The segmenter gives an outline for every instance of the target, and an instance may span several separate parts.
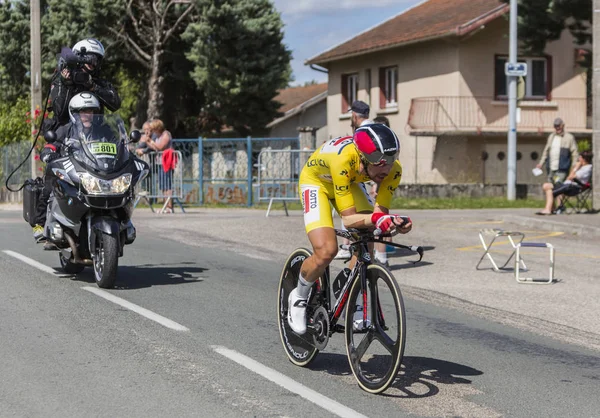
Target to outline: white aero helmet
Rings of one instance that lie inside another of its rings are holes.
[[[102,113],[102,107],[99,101],[95,95],[91,93],[87,92],[83,92],[77,94],[73,96],[69,103],[69,115],[71,122],[75,123],[76,121],[74,114],[79,112],[84,109],[95,109],[97,113]]]
[[[88,38],[78,42],[73,46],[72,51],[77,54],[86,54],[93,53],[99,55],[100,58],[104,58],[105,50],[101,42],[96,39],[92,38]]]

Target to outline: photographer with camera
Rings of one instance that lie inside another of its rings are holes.
[[[50,100],[51,109],[54,114],[53,119],[47,121],[44,125],[43,131],[55,130],[69,122],[68,105],[70,101],[75,95],[84,91],[92,92],[109,111],[117,111],[121,105],[121,100],[115,88],[106,80],[99,78],[100,70],[105,51],[101,42],[91,37],[77,42],[72,49],[64,48],[59,56],[57,70],[60,74],[54,80],[51,85]]]

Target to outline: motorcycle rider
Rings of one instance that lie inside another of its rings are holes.
[[[98,78],[102,62],[105,55],[105,50],[101,42],[92,38],[87,38],[76,43],[71,50],[63,48],[58,60],[57,70],[61,74],[51,83],[50,102],[50,108],[53,112],[53,118],[46,120],[42,128],[42,132],[54,131],[58,134],[62,127],[69,122],[69,104],[76,94],[86,91],[93,93],[101,104],[111,111],[117,111],[121,105],[121,100],[115,88],[108,81]],[[33,229],[33,237],[37,243],[45,240],[43,227],[46,219],[46,209],[52,188],[52,185],[45,185],[39,199],[35,216],[36,220]]]
[[[61,157],[61,151],[64,146],[69,145],[69,139],[75,137],[75,127],[79,131],[83,132],[86,136],[83,140],[113,136],[112,130],[108,126],[98,124],[98,115],[103,115],[103,108],[99,100],[94,94],[87,92],[83,92],[75,95],[69,103],[68,110],[70,122],[65,125],[60,126],[57,130],[53,142],[48,142],[44,147],[40,154],[41,160],[45,163],[49,163],[55,159]],[[44,188],[36,209],[38,214],[43,213],[45,222],[47,207],[50,195],[54,185],[55,177],[51,172],[46,171],[45,176]],[[44,233],[42,224],[40,224],[41,232],[42,238]],[[34,239],[35,237],[35,227],[34,229]],[[51,246],[45,249],[51,249]]]

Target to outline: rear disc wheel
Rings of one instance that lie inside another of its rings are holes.
[[[286,261],[281,274],[278,291],[277,313],[280,338],[285,352],[289,360],[296,365],[301,366],[306,366],[315,358],[319,351],[314,345],[313,338],[308,330],[302,337],[295,333],[289,326],[287,317],[288,307],[288,298],[291,291],[296,288],[301,266],[305,259],[311,255],[310,251],[303,248],[299,248],[292,252]],[[309,300],[309,305],[307,308],[307,318],[311,317],[312,313],[316,307]],[[316,298],[310,297],[312,301]]]

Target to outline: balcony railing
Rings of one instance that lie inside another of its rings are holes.
[[[428,97],[412,99],[408,122],[411,135],[461,132],[465,133],[472,132],[483,133],[506,132],[509,124],[508,111],[508,102],[495,100],[491,97],[453,96],[443,96],[439,97]],[[587,105],[586,99],[568,98],[555,98],[549,101],[542,101],[524,100],[519,103],[520,111],[517,127],[519,132],[540,133],[552,131],[554,118],[559,117],[563,119],[567,128],[571,132],[589,133]]]

